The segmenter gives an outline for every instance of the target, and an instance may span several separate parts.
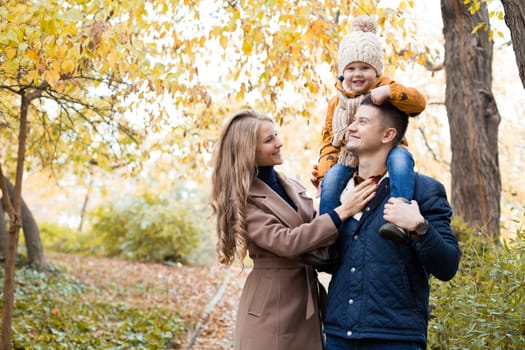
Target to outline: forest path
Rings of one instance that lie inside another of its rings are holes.
[[[238,268],[225,269],[217,266],[175,266],[160,264],[151,264],[132,262],[120,259],[99,258],[68,254],[46,253],[46,259],[79,282],[96,287],[100,291],[93,298],[109,297],[131,306],[147,308],[154,306],[173,308],[182,318],[187,327],[185,335],[173,340],[169,349],[215,350],[233,350],[233,334],[238,303],[244,281],[250,269],[246,268],[243,272]]]

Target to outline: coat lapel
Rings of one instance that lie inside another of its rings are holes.
[[[278,178],[283,187],[285,191],[293,202],[297,207],[297,213],[291,208],[293,212],[297,214],[301,218],[302,222],[310,222],[315,215],[312,198],[307,194],[305,188],[300,185],[296,182],[285,178],[281,175],[277,173]]]
[[[265,183],[257,177],[253,180],[250,190],[249,195],[258,207],[264,208],[276,216],[282,222],[289,227],[296,227],[307,221],[312,220],[308,215],[312,213],[308,211],[308,203],[312,207],[311,211],[313,211],[313,206],[310,198],[305,198],[304,189],[302,189],[302,193],[299,191],[300,187],[296,184],[286,179],[277,173],[278,180],[290,198],[298,208],[297,212],[280,196]]]

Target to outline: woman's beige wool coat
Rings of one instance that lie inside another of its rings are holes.
[[[280,183],[297,208],[297,212],[282,198],[260,179],[255,178],[249,192],[247,219],[248,252],[255,265],[247,278],[243,290],[239,306],[235,336],[235,350],[322,350],[323,346],[316,275],[312,267],[301,263],[299,256],[305,252],[334,243],[339,232],[329,215],[315,216],[312,199],[307,196],[306,191],[300,184],[277,174]]]

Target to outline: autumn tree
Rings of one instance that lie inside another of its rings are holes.
[[[460,0],[441,0],[442,17],[444,26],[446,83],[446,106],[449,123],[452,155],[451,168],[452,182],[451,199],[455,214],[463,218],[470,224],[495,237],[499,236],[499,227],[501,184],[498,156],[498,129],[500,117],[492,92],[492,54],[493,44],[486,32],[481,30],[473,33],[474,28],[480,23],[488,23],[489,18],[486,3],[480,3],[479,11],[472,11]]]
[[[400,1],[398,8],[383,7],[375,0],[345,1],[342,5],[329,1],[287,2],[262,2],[253,4],[238,1],[216,2],[214,13],[207,28],[199,24],[182,22],[174,27],[176,35],[183,35],[187,39],[181,42],[181,50],[191,57],[202,54],[204,63],[224,68],[224,72],[219,69],[213,73],[222,77],[227,84],[222,91],[226,97],[244,101],[256,101],[279,119],[287,115],[309,117],[321,98],[331,95],[333,82],[324,82],[319,73],[319,67],[327,63],[334,68],[336,64],[338,41],[350,30],[349,17],[365,14],[375,15],[382,29],[385,45],[386,74],[390,75],[398,68],[404,68],[408,60],[417,60],[420,64],[426,61],[426,52],[416,44],[414,23],[406,19],[405,12],[414,6],[414,1]],[[296,105],[286,99],[291,94],[301,95],[301,101]],[[220,46],[219,54],[205,55],[211,42],[215,53]],[[211,99],[211,92],[220,96],[220,92],[203,89],[207,100]],[[194,27],[189,36],[188,25]]]
[[[505,13],[504,18],[506,23],[510,30],[511,37],[519,72],[523,87],[525,88],[525,7],[522,0],[501,0]]]
[[[66,1],[4,1],[0,3],[0,120],[3,150],[0,166],[0,183],[3,205],[9,217],[8,244],[5,267],[0,349],[7,350],[10,346],[14,291],[14,273],[19,231],[23,224],[22,183],[28,150],[32,160],[38,159],[40,166],[59,166],[71,163],[84,164],[94,162],[99,166],[109,168],[115,163],[137,163],[142,156],[135,146],[144,136],[148,128],[154,129],[153,119],[161,126],[168,116],[157,108],[150,112],[140,107],[144,104],[156,105],[163,93],[172,94],[182,85],[171,75],[172,68],[160,44],[166,22],[152,20],[167,10],[168,4],[162,1],[155,2],[129,1],[124,4],[101,0],[70,3]],[[14,191],[9,191],[4,176],[5,170],[14,177]],[[125,111],[140,111],[140,115],[126,115]]]

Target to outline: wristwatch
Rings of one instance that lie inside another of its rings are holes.
[[[425,219],[423,222],[418,224],[413,232],[415,234],[419,236],[425,235],[427,233],[429,226],[428,221]]]

